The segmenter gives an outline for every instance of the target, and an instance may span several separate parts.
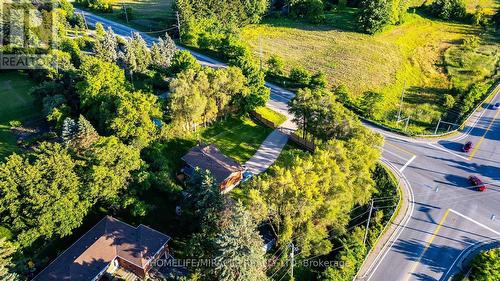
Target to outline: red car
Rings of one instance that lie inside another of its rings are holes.
[[[462,148],[463,151],[467,153],[470,152],[470,151],[473,147],[472,141],[471,143],[470,141],[466,143]]]
[[[474,176],[470,176],[468,180],[476,189],[482,192],[487,190],[485,189],[487,189],[485,185],[478,177]]]

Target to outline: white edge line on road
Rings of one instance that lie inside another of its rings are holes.
[[[473,129],[475,129],[477,125],[483,116],[488,110],[488,107],[485,108],[484,107],[481,113],[476,119],[473,123],[468,129],[467,132],[462,133],[461,135],[454,138],[448,139],[451,141],[458,141],[463,139],[469,136]],[[497,97],[500,93],[500,89],[492,98],[492,101],[497,99]]]
[[[410,211],[408,215],[405,220],[404,225],[398,225],[398,230],[394,231],[389,240],[393,239],[391,245],[387,248],[379,253],[372,264],[367,271],[367,275],[371,270],[371,274],[368,276],[367,281],[369,281],[389,252],[404,230],[408,224],[413,214],[414,208],[414,200],[413,191],[409,182],[404,174],[400,173],[399,177],[400,176],[407,184],[408,189],[410,197],[409,203],[410,205]],[[387,164],[391,166],[397,171],[394,166],[390,162],[386,160]],[[383,252],[383,254],[380,258],[380,256]],[[376,264],[375,268],[373,266]]]
[[[476,224],[500,236],[500,232],[497,231],[475,220],[454,210],[452,209],[450,209],[450,213],[451,212]]]
[[[407,158],[403,157],[398,154],[387,149],[383,149],[383,151],[395,156],[398,158],[403,159],[401,160],[407,161]]]
[[[410,164],[416,159],[416,156],[414,155],[400,170],[399,168],[399,172],[403,172],[408,166]]]
[[[448,275],[449,275],[454,268],[457,263],[462,257],[463,255],[469,251],[469,249],[473,248],[481,244],[485,244],[483,243],[488,242],[498,241],[500,240],[500,236],[498,237],[488,239],[484,239],[475,243],[469,243],[469,246],[468,246],[463,250],[461,252],[458,257],[457,257],[449,268],[448,271],[439,279],[444,281],[449,279]]]
[[[449,150],[436,145],[431,143],[428,143],[428,145],[440,150],[444,151],[467,161],[469,161],[469,159],[465,157],[455,153]]]

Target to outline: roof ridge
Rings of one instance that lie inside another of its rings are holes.
[[[218,147],[212,144],[210,144],[201,149],[202,153],[205,155],[206,155],[225,168],[229,169],[230,167],[231,169],[232,165],[227,164],[216,157],[210,154],[207,154],[204,149],[209,147],[213,147],[216,151],[216,152],[220,153],[221,156],[224,157],[233,162],[239,166],[241,166],[240,164],[235,161],[235,160],[221,152],[218,148]]]

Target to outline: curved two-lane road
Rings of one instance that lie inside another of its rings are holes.
[[[462,133],[455,137],[438,141],[423,141],[399,136],[376,129],[385,136],[386,142],[383,148],[383,158],[396,168],[409,184],[410,192],[410,214],[399,227],[387,245],[367,267],[369,268],[359,279],[377,281],[434,280],[447,280],[456,270],[456,260],[464,250],[482,241],[500,240],[500,113],[489,106],[476,112],[469,125]],[[267,105],[287,115],[288,102],[294,97],[293,93],[271,84],[266,84],[271,90],[271,99]],[[75,9],[79,13],[84,13],[87,23],[92,26],[99,21],[106,27],[112,27],[115,33],[121,36],[128,36],[136,30],[81,10]],[[487,192],[477,192],[467,181],[468,175],[477,175],[487,183],[488,188]],[[214,67],[225,67],[224,64],[198,53],[190,51],[202,64]],[[469,155],[461,152],[461,145],[467,141],[471,141],[477,146]],[[156,39],[144,33],[140,33],[147,43],[152,44]]]

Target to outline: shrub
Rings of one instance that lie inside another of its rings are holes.
[[[112,11],[112,5],[114,4],[115,0],[77,0],[76,3],[82,4],[82,5],[94,10],[102,12],[111,13]]]
[[[471,271],[470,280],[482,280],[489,281],[500,280],[500,248],[490,250],[482,253],[473,260],[471,264]]]
[[[21,121],[17,120],[13,120],[9,122],[10,127],[13,128],[21,127],[22,125]]]
[[[311,80],[311,76],[309,72],[305,69],[301,67],[292,68],[292,69],[290,73],[290,79],[295,82],[301,84],[305,85],[309,85],[309,84]]]
[[[314,23],[319,23],[325,20],[324,10],[324,6],[323,1],[319,0],[298,0],[291,3],[291,17],[302,18]]]
[[[436,0],[431,4],[430,8],[430,12],[435,16],[442,19],[449,20],[463,20],[466,15],[466,5],[464,0]]]
[[[453,96],[449,94],[445,94],[444,97],[444,106],[448,109],[450,109],[454,107],[455,103],[456,102],[454,97]]]
[[[312,88],[318,89],[322,89],[326,88],[327,84],[327,80],[325,75],[324,73],[320,71],[313,75],[310,80],[309,86]]]
[[[188,69],[197,69],[201,66],[200,65],[196,59],[187,51],[177,51],[174,55],[172,61],[172,63],[170,67],[170,71],[175,74],[179,73]]]
[[[277,55],[273,55],[268,59],[267,64],[268,69],[267,70],[267,74],[273,76],[282,76],[284,73],[284,62],[282,58]]]
[[[476,49],[479,45],[480,41],[479,37],[472,35],[470,36],[466,36],[468,37],[464,38],[462,45],[465,48],[471,50]]]
[[[390,11],[391,9],[389,1],[383,0],[361,0],[359,12],[357,18],[360,30],[369,34],[373,34],[379,31],[388,24],[390,23],[391,17]]]

